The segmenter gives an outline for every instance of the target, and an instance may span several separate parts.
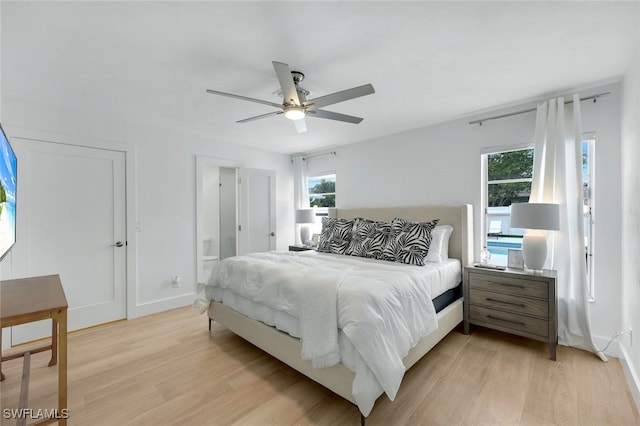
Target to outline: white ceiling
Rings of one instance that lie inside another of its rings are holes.
[[[624,73],[638,39],[638,2],[595,2],[289,2],[88,2],[66,3],[2,2],[2,100],[20,99],[22,104],[81,111],[112,126],[162,127],[207,140],[230,142],[286,153],[303,152],[365,140],[457,118],[477,112],[618,77]],[[235,121],[274,110],[267,106],[206,94],[208,88],[280,103],[274,93],[279,87],[271,62],[277,59],[306,74],[303,86],[313,92],[311,98],[371,82],[376,90],[373,95],[326,107],[327,110],[364,117],[361,125],[307,118],[308,132],[300,135],[283,115],[239,125]],[[3,116],[12,115],[3,106]]]

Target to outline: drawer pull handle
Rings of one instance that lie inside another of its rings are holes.
[[[517,303],[506,301],[499,300],[491,298],[485,298],[486,301],[494,302],[499,303],[505,304],[507,305],[516,306],[524,308],[527,306],[521,303]]]
[[[525,286],[523,285],[514,284],[506,283],[502,283],[490,281],[488,281],[489,284],[493,284],[502,286],[513,287],[521,289],[525,289]]]
[[[491,315],[487,315],[487,318],[493,319],[514,324],[523,326],[527,325],[523,322],[515,321],[497,317]]]

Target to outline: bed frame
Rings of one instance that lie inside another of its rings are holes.
[[[319,369],[312,368],[311,361],[301,359],[301,342],[285,333],[243,315],[213,300],[208,310],[209,318],[218,322],[236,334],[320,384],[337,394],[355,404],[352,394],[352,384],[355,374],[340,363],[332,367]],[[472,205],[440,205],[392,208],[329,209],[329,217],[350,218],[360,217],[374,220],[389,221],[397,216],[410,221],[426,221],[439,218],[439,225],[452,225],[454,229],[449,241],[449,257],[461,259],[463,267],[473,261],[473,242]],[[419,360],[462,321],[463,317],[462,299],[458,299],[437,314],[439,325],[438,329],[421,340],[408,354],[403,361],[407,370]],[[360,418],[364,424],[364,416]]]

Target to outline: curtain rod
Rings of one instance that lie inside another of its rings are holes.
[[[329,152],[321,153],[307,156],[303,156],[303,160],[305,161],[308,159],[321,156],[328,155],[337,155],[336,151],[331,151]]]
[[[469,125],[478,124],[482,126],[483,122],[491,120],[499,119],[512,116],[530,112],[537,110],[537,106],[536,108],[532,108],[524,110],[514,112],[485,118],[471,121],[470,120]],[[610,94],[610,92],[605,92],[597,94],[591,96],[580,98],[580,101],[589,100],[593,99],[594,104],[599,97],[605,96]],[[565,101],[565,104],[573,103],[573,100]]]

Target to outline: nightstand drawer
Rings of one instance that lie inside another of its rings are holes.
[[[483,307],[471,305],[469,308],[470,320],[475,323],[481,325],[495,326],[501,328],[505,328],[520,332],[523,332],[546,338],[549,334],[548,329],[549,325],[547,320],[543,320],[527,316],[514,314],[506,312],[498,311]]]
[[[540,299],[533,299],[502,293],[489,292],[472,287],[469,291],[469,300],[472,305],[482,305],[489,308],[509,311],[515,313],[548,318],[549,312],[548,300]]]
[[[469,287],[475,289],[479,289],[503,293],[548,299],[548,286],[547,282],[528,280],[525,278],[513,278],[509,276],[492,275],[473,273],[469,273]]]

